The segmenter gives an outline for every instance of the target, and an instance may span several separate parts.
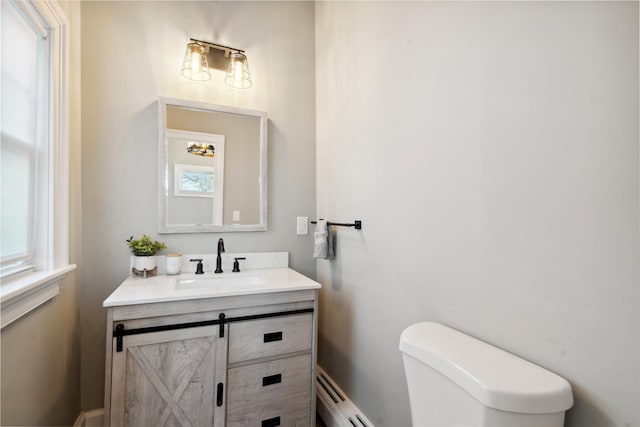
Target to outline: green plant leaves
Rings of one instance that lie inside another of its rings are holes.
[[[143,233],[141,238],[135,241],[132,236],[128,239],[126,241],[134,256],[150,256],[154,255],[159,251],[166,248],[165,243],[157,241],[152,241],[151,237]]]

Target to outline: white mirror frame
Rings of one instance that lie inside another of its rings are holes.
[[[159,137],[158,144],[159,148],[158,155],[158,227],[159,233],[193,233],[216,232],[242,232],[267,231],[267,124],[268,120],[266,112],[241,108],[232,107],[166,97],[158,97],[158,123]],[[166,116],[167,106],[173,106],[204,111],[230,113],[258,117],[260,121],[260,162],[259,183],[260,205],[259,209],[260,223],[256,224],[235,224],[221,225],[199,224],[167,224],[167,195],[168,187],[167,182],[168,178],[167,153],[167,121]]]

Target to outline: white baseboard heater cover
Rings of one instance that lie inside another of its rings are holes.
[[[375,427],[326,373],[320,366],[317,366],[316,372],[317,410],[320,417],[327,427]]]

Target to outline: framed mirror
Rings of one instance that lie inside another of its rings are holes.
[[[180,233],[266,231],[267,227],[267,117],[265,112],[178,99],[162,97],[158,99],[159,127],[158,204],[159,233]]]

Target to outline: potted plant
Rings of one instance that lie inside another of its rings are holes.
[[[156,261],[154,255],[161,250],[166,248],[165,244],[162,242],[152,240],[150,236],[143,233],[141,239],[134,240],[132,236],[128,239],[126,241],[134,256],[134,268],[139,271],[152,271],[156,266]]]

